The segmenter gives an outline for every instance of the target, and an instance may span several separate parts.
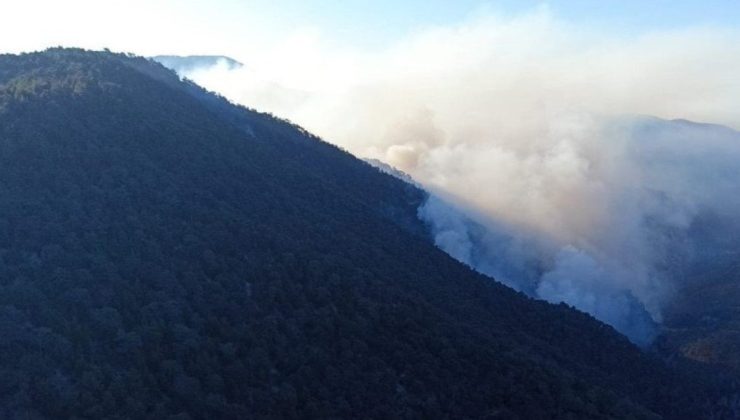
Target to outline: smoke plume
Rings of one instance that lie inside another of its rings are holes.
[[[427,28],[382,51],[368,52],[338,49],[311,32],[288,39],[264,57],[250,57],[243,69],[212,68],[193,71],[185,76],[238,102],[284,116],[360,156],[381,160],[402,170],[446,200],[432,198],[418,212],[434,231],[437,245],[461,261],[525,293],[554,302],[566,302],[610,324],[640,344],[649,342],[667,304],[698,258],[711,258],[719,244],[700,241],[721,232],[732,239],[740,223],[740,134],[727,128],[668,120],[682,118],[740,127],[740,34],[730,30],[697,27],[619,37],[557,20],[545,8],[517,17],[477,16],[457,26]]]

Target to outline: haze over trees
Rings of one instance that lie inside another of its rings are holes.
[[[243,64],[238,61],[226,56],[204,55],[188,56],[166,55],[158,55],[151,58],[160,63],[166,67],[174,70],[178,73],[189,73],[194,71],[205,70],[218,66],[222,66],[224,70],[232,70],[242,68]]]

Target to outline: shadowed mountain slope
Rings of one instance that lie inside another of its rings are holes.
[[[55,49],[41,53],[0,56],[0,340],[0,417],[7,418],[430,418],[702,418],[713,398],[701,375],[692,377],[640,351],[610,327],[568,307],[532,300],[471,270],[435,248],[415,214],[426,194],[281,119],[229,104],[146,59],[117,54]]]

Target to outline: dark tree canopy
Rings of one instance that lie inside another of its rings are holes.
[[[286,121],[231,104],[141,57],[55,48],[41,53],[0,57],[0,418],[173,418],[491,418],[701,418],[712,394],[703,380],[688,380],[684,368],[669,367],[652,355],[642,353],[611,328],[569,307],[531,300],[457,263],[432,245],[415,213],[426,194],[412,186],[382,173]]]

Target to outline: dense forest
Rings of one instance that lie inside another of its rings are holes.
[[[106,52],[54,49],[40,53],[0,56],[0,417],[12,419],[74,418],[229,419],[254,418],[522,418],[730,418],[734,415],[725,395],[731,385],[681,360],[666,361],[641,351],[607,325],[569,307],[532,300],[469,269],[435,248],[415,214],[426,193],[378,170],[284,120],[228,103],[148,59]]]

